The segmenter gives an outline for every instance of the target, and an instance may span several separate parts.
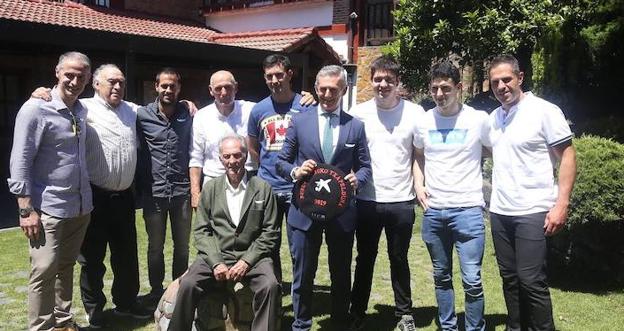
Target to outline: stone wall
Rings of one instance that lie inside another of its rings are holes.
[[[199,8],[203,5],[203,1],[199,0],[187,0],[165,1],[141,0],[125,0],[124,7],[128,10],[132,10],[149,14],[154,15],[172,17],[180,19],[196,21],[202,23],[204,22],[204,17],[199,15]]]
[[[370,63],[378,57],[382,55],[381,47],[358,47],[357,64],[357,94],[356,103],[360,103],[368,100],[373,97],[373,93],[370,78]]]

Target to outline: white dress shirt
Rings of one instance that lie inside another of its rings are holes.
[[[121,191],[127,189],[131,184],[134,178],[137,159],[136,113],[138,106],[133,103],[122,101],[117,107],[113,108],[104,100],[96,94],[93,98],[81,99],[82,104],[88,109],[87,118],[86,154],[87,167],[91,183],[103,189],[114,191]]]
[[[332,146],[332,152],[336,152],[335,151],[338,141],[339,136],[340,120],[340,115],[341,111],[340,107],[330,113],[336,114],[330,117],[330,123],[332,130],[332,139],[333,137]],[[319,105],[317,109],[318,116],[319,136],[320,146],[323,146],[324,138],[324,133],[327,117],[322,114],[326,113]],[[326,160],[327,164],[332,160]]]
[[[255,103],[241,100],[234,100],[234,110],[227,117],[221,114],[214,103],[200,109],[194,117],[192,135],[192,143],[190,149],[190,158],[189,167],[201,167],[204,175],[211,178],[217,177],[225,173],[225,169],[219,159],[218,143],[221,138],[226,135],[235,133],[244,137],[247,137],[248,118]],[[256,170],[257,166],[248,155],[245,166],[246,170],[251,171]]]
[[[237,188],[234,188],[231,184],[229,180],[226,175],[226,200],[228,208],[229,213],[231,217],[233,223],[238,226],[240,219],[242,206],[245,193],[247,186],[247,174],[245,174],[242,179]]]

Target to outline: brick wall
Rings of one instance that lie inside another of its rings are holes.
[[[360,103],[371,99],[373,95],[372,87],[370,79],[370,64],[373,60],[382,55],[381,47],[358,47],[357,70],[357,94],[356,103]]]
[[[199,22],[204,23],[204,19],[199,14],[199,9],[203,4],[202,0],[178,0],[174,1],[156,0],[125,0],[125,9],[137,11],[154,15],[173,17],[188,20],[193,20]]]
[[[333,15],[333,24],[344,24],[348,23],[350,11],[349,4],[350,0],[334,0]]]

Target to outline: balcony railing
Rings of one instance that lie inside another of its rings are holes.
[[[227,10],[232,10],[236,9],[249,8],[259,7],[285,3],[303,1],[307,0],[205,0],[203,1],[204,7],[203,5],[204,12],[215,12]]]
[[[395,7],[395,4],[393,0],[368,0],[364,8],[364,17],[363,21],[364,27],[364,45],[369,46],[375,46],[382,45],[394,40],[393,18],[392,11]]]

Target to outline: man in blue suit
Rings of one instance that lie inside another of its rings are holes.
[[[315,87],[319,100],[318,111],[310,111],[294,116],[276,165],[277,173],[286,179],[297,181],[312,173],[318,163],[330,164],[347,173],[345,177],[354,190],[363,185],[371,176],[370,158],[363,123],[341,110],[341,100],[346,91],[346,73],[341,66],[330,65],[322,68],[317,75]],[[294,205],[290,206],[287,221],[287,232],[293,263],[292,299],[295,319],[292,326],[293,331],[310,330],[312,323],[312,300],[314,279],[317,268],[319,251],[324,230],[328,247],[331,284],[331,317],[336,329],[343,330],[348,327],[348,313],[351,283],[351,261],[356,215],[355,207],[352,202],[345,212],[334,220],[320,221],[313,221],[305,215]]]

